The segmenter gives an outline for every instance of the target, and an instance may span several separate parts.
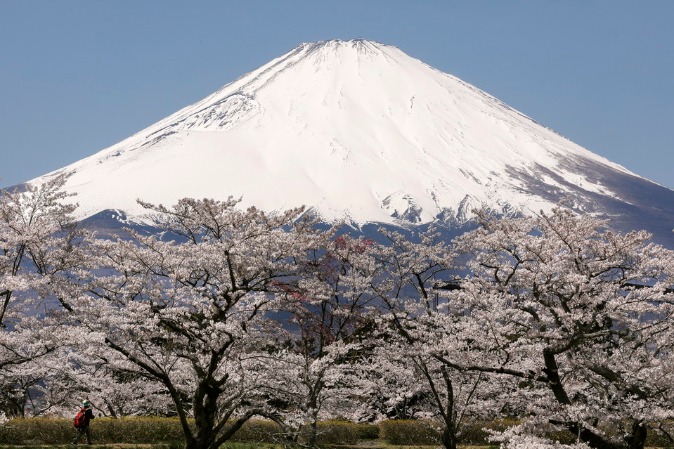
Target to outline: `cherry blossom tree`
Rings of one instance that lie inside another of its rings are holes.
[[[462,289],[454,292],[448,304],[466,312],[464,337],[478,359],[453,359],[451,354],[440,358],[449,366],[481,372],[510,376],[531,393],[524,407],[531,421],[566,429],[580,442],[599,449],[640,449],[644,447],[649,424],[661,424],[674,417],[672,406],[674,382],[673,357],[674,333],[674,296],[670,288],[674,280],[674,257],[671,251],[650,243],[646,232],[614,233],[606,227],[606,222],[587,216],[577,216],[563,209],[556,209],[550,214],[518,219],[493,219],[482,215],[482,227],[459,238],[456,250],[470,257],[467,267],[471,273],[462,281]]]
[[[0,189],[0,326],[6,327],[11,300],[19,300],[15,293],[30,290],[38,293],[41,299],[52,298],[60,302],[63,307],[68,308],[67,299],[70,289],[64,286],[72,276],[72,272],[82,265],[82,243],[89,235],[77,224],[72,215],[77,206],[67,200],[72,196],[61,190],[67,178],[63,175],[55,177],[41,185],[26,185],[24,190],[9,191]],[[21,309],[27,310],[23,303]]]
[[[321,230],[298,209],[275,214],[238,209],[238,202],[184,199],[170,208],[144,203],[160,232],[152,236],[130,230],[123,238],[95,240],[71,219],[75,207],[61,190],[65,178],[59,176],[40,186],[28,186],[24,192],[0,192],[0,416],[36,414],[65,407],[72,394],[86,393],[96,400],[97,406],[109,416],[144,413],[178,414],[188,449],[214,449],[232,436],[251,416],[262,415],[277,421],[290,441],[316,447],[318,420],[336,416],[370,420],[400,414],[438,419],[445,448],[454,449],[466,418],[508,415],[524,418],[522,424],[499,435],[505,448],[567,447],[544,439],[543,430],[565,430],[578,441],[569,447],[607,449],[643,449],[650,428],[662,430],[674,419],[674,252],[650,243],[647,232],[614,233],[604,221],[560,209],[528,218],[493,218],[479,212],[480,227],[449,244],[433,229],[416,236],[381,230],[381,243]]]
[[[113,365],[91,353],[89,341],[77,342],[69,333],[64,337],[69,343],[56,356],[47,358],[41,364],[48,373],[43,379],[43,400],[53,414],[71,416],[80,408],[82,398],[89,399],[95,411],[103,416],[115,418],[127,416],[176,416],[173,402],[162,384],[153,379],[133,373],[115,369]],[[82,335],[79,331],[75,335]]]
[[[20,320],[11,320],[16,323],[11,330],[7,329],[0,331],[0,355],[2,359],[0,365],[0,409],[9,417],[22,417],[36,415],[48,410],[51,406],[50,401],[45,401],[44,394],[45,390],[44,385],[45,380],[50,374],[47,361],[53,358],[59,350],[61,343],[58,338],[54,338],[51,325],[46,325],[45,320],[27,316]]]
[[[423,401],[416,405],[424,407],[417,412],[438,420],[441,424],[441,442],[448,449],[456,449],[464,422],[470,417],[479,417],[483,414],[489,397],[488,411],[498,410],[495,391],[505,391],[493,381],[486,382],[487,374],[463,370],[458,363],[452,364],[444,363],[449,358],[456,361],[464,361],[473,356],[472,349],[464,337],[465,328],[470,325],[464,318],[464,310],[453,308],[447,296],[456,286],[454,280],[456,273],[454,258],[450,245],[437,230],[431,229],[412,237],[396,232],[382,231],[387,243],[382,245],[378,256],[382,274],[373,287],[388,313],[381,317],[377,338],[383,342],[377,350],[389,354],[384,358],[410,371],[414,380],[423,386]]]
[[[81,275],[86,272],[86,244],[92,235],[77,224],[72,215],[77,206],[69,202],[70,195],[61,190],[67,177],[57,176],[41,185],[26,185],[22,190],[0,191],[0,382],[2,386],[5,406],[10,407],[9,415],[24,415],[26,407],[30,405],[32,413],[51,408],[51,403],[37,404],[34,398],[48,396],[44,391],[44,358],[54,354],[64,341],[58,337],[58,327],[51,314],[59,310],[71,310],[70,299]]]
[[[365,353],[357,365],[353,366],[350,382],[353,386],[351,394],[355,394],[361,400],[355,401],[355,407],[351,413],[354,421],[375,422],[385,419],[409,420],[434,418],[434,406],[429,400],[430,396],[427,384],[421,381],[422,377],[409,360],[407,352],[390,340],[379,339],[378,343],[366,354]]]
[[[187,449],[217,448],[234,434],[252,415],[268,415],[272,410],[260,392],[268,382],[269,373],[256,369],[268,337],[264,332],[270,306],[277,295],[284,293],[282,286],[295,276],[311,251],[322,245],[323,233],[317,230],[311,221],[301,219],[302,209],[296,209],[277,214],[268,214],[253,208],[239,211],[236,200],[220,201],[183,199],[171,208],[143,203],[164,233],[150,236],[129,231],[133,239],[97,242],[98,267],[91,279],[90,294],[79,297],[72,319],[82,333],[81,340],[90,342],[89,353],[104,361],[114,371],[147,378],[162,385],[171,398],[183,428]]]
[[[372,327],[374,312],[371,285],[377,273],[377,265],[372,253],[373,242],[365,238],[354,238],[344,234],[328,241],[307,259],[297,279],[280,285],[283,291],[276,304],[283,319],[276,321],[276,358],[274,372],[279,381],[269,391],[283,407],[279,412],[277,420],[290,440],[295,443],[300,442],[308,447],[317,447],[318,420],[337,416],[348,417],[355,405],[349,380],[353,364],[357,363],[364,348],[363,342]]]

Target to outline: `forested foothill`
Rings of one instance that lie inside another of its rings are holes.
[[[150,234],[129,229],[117,238],[100,238],[74,220],[75,200],[61,191],[65,178],[57,177],[44,185],[0,194],[0,421],[16,417],[71,417],[82,398],[89,398],[99,414],[109,417],[164,416],[177,420],[187,449],[214,449],[234,438],[252,420],[272,423],[287,445],[319,446],[323,422],[335,419],[360,423],[413,419],[433,422],[442,446],[455,449],[464,431],[477,422],[512,422],[492,438],[506,448],[556,448],[639,449],[653,433],[672,443],[674,412],[674,252],[652,243],[647,232],[613,233],[605,221],[560,208],[530,217],[497,217],[478,210],[475,229],[449,241],[433,228],[414,234],[382,229],[376,239],[350,235],[338,224],[325,229],[300,208],[271,214],[254,208],[242,210],[235,200],[184,199],[170,206],[143,203],[159,232]],[[563,435],[565,443],[555,442],[551,435]]]

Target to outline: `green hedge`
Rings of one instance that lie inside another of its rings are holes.
[[[317,432],[317,442],[319,445],[328,444],[326,445],[342,444],[349,445],[355,444],[359,441],[358,425],[351,422],[343,421],[328,421],[324,422],[319,422]]]
[[[441,441],[441,429],[436,422],[424,420],[390,420],[388,421],[383,421],[379,424],[380,432],[380,438],[393,445],[438,445]]]
[[[161,442],[170,442],[183,441],[184,437],[178,418],[131,417],[117,419],[105,418],[91,423],[92,437],[102,443],[132,443],[139,444]]]
[[[15,419],[11,420],[0,427],[0,444],[31,444],[35,445],[44,444],[63,444],[69,442],[76,433],[72,425],[72,420],[60,419],[32,418],[30,419]]]
[[[431,421],[413,420],[390,420],[379,422],[380,438],[390,445],[439,445],[441,440],[441,428],[438,424]],[[458,440],[461,445],[490,445],[488,429],[501,431],[519,423],[515,420],[494,420],[492,421],[475,421],[465,424]],[[653,430],[649,429],[646,447],[674,448],[674,444],[663,435],[657,433]],[[548,434],[548,438],[561,443],[570,444],[575,442],[575,436],[566,430]]]
[[[238,442],[277,443],[281,443],[285,442],[285,435],[283,435],[279,426],[275,423],[263,420],[250,420],[243,425],[236,433],[231,440]],[[361,425],[343,421],[327,421],[318,423],[317,436],[317,440],[318,444],[356,444],[360,437]],[[308,429],[304,429],[300,434],[300,441],[306,441]]]
[[[518,423],[514,420],[496,420],[494,421],[474,421],[463,425],[459,439],[459,443],[464,444],[483,445],[489,443],[488,438],[490,435],[487,429],[502,431]]]
[[[358,424],[342,421],[330,421],[318,423],[318,445],[354,445],[360,440],[380,440],[392,445],[440,445],[441,435],[441,428],[437,422],[417,420],[392,420],[381,422],[377,425],[369,424]],[[183,433],[177,418],[128,417],[120,419],[98,418],[91,423],[92,437],[96,444],[148,444],[163,443],[174,447],[181,446],[183,439]],[[28,419],[13,419],[0,428],[0,445],[48,445],[67,444],[75,434],[71,419],[32,418]],[[284,436],[277,425],[271,421],[253,419],[247,422],[234,436],[231,441],[241,443],[264,444],[275,444],[284,443]],[[465,445],[488,445],[486,428],[501,430],[518,423],[513,420],[499,420],[497,421],[475,421],[464,426],[459,442]],[[653,447],[674,447],[670,441],[650,430],[646,446]],[[549,437],[560,442],[569,443],[573,441],[573,436],[568,432],[559,432]],[[299,438],[306,441],[306,433]]]
[[[178,418],[129,417],[120,419],[98,418],[91,422],[92,439],[98,444],[122,443],[127,444],[176,443],[183,440],[183,434]],[[76,432],[72,425],[72,419],[31,418],[29,419],[13,419],[0,428],[0,444],[42,445],[47,444],[66,444],[73,438]],[[267,420],[249,420],[237,431],[231,440],[237,442],[266,443],[279,443],[285,441],[278,425]],[[318,444],[356,444],[363,427],[349,422],[335,421],[318,423]]]
[[[356,424],[356,429],[358,436],[358,440],[375,440],[379,439],[380,435],[380,431],[379,426],[375,424],[364,423]]]
[[[178,420],[173,418],[130,417],[121,419],[101,418],[96,418],[91,424],[92,439],[97,443],[103,444],[116,443],[145,444],[161,442],[172,443],[183,440],[183,434]],[[0,428],[0,444],[65,444],[71,441],[76,433],[71,419],[31,418],[27,419],[13,419]]]
[[[235,433],[231,439],[231,441],[242,442],[267,443],[274,443],[282,439],[280,427],[275,423],[270,421],[253,419],[248,421]]]

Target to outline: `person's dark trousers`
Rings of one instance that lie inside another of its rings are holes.
[[[90,430],[89,426],[88,425],[77,429],[77,433],[76,437],[72,440],[71,444],[75,445],[76,444],[77,444],[83,435],[86,435],[87,441],[87,443],[91,445],[92,444]]]

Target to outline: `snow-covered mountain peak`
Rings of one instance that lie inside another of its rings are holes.
[[[347,40],[335,39],[317,42],[313,42],[303,43],[294,50],[306,54],[316,54],[322,57],[326,57],[333,53],[343,52],[354,53],[364,55],[372,55],[380,53],[386,48],[395,49],[395,47],[389,46],[381,43],[360,38]]]
[[[349,217],[353,222],[424,223],[437,219],[462,221],[469,218],[473,207],[484,205],[501,210],[514,210],[528,213],[550,208],[563,198],[588,211],[601,211],[602,199],[631,203],[618,178],[644,181],[622,167],[580,147],[464,81],[441,72],[391,46],[360,39],[306,43],[230,83],[210,95],[109,148],[59,170],[72,173],[67,188],[77,193],[82,216],[89,216],[106,209],[123,210],[132,218],[144,213],[135,199],[168,205],[183,197],[210,198],[242,197],[243,203],[271,211],[305,204],[329,221]]]

